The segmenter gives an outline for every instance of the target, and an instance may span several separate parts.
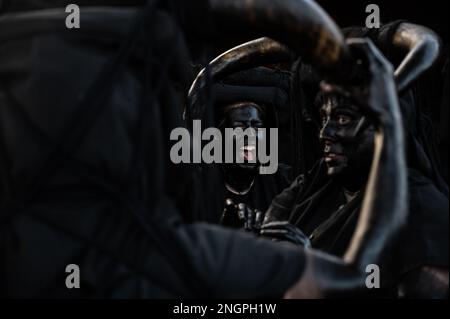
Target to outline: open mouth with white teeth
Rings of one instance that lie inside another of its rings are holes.
[[[240,148],[240,155],[245,161],[250,162],[256,162],[256,146],[254,145],[247,145]]]

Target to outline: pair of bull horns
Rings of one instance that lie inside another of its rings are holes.
[[[209,76],[215,81],[232,73],[262,65],[285,61],[292,57],[290,49],[302,55],[304,59],[327,74],[337,74],[342,73],[342,68],[350,56],[344,37],[339,28],[320,6],[310,0],[282,0],[278,1],[268,0],[208,0],[217,26],[221,33],[234,32],[241,34],[246,32],[248,36],[265,35],[277,40],[277,42],[268,38],[261,38],[244,44],[224,53],[210,63],[209,67],[201,71],[194,82],[189,92],[188,105],[185,116],[189,118],[199,118],[203,112],[205,101],[200,101],[201,93],[205,87]],[[236,27],[240,28],[232,30]]]
[[[302,56],[305,61],[311,64],[322,73],[330,77],[337,77],[343,74],[348,74],[351,67],[352,60],[349,49],[339,28],[325,12],[315,2],[308,0],[282,0],[274,2],[273,0],[209,0],[212,11],[220,29],[232,28],[229,22],[231,18],[234,22],[234,26],[248,29],[250,33],[267,35],[277,40],[262,38],[245,43],[226,52],[212,61],[207,69],[203,69],[196,78],[189,91],[187,112],[189,117],[198,118],[203,112],[199,98],[209,76],[214,81],[236,72],[266,64],[286,61],[292,56],[290,48]],[[406,56],[395,72],[398,90],[401,94],[419,77],[433,66],[440,53],[440,39],[434,32],[424,27],[406,23],[402,23],[393,37],[392,45],[396,48],[406,51]]]

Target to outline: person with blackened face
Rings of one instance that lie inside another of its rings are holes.
[[[237,129],[241,129],[245,132],[249,132],[248,136],[233,137],[236,141],[237,137],[244,140],[235,142],[239,145],[242,145],[239,150],[238,156],[243,160],[243,163],[222,164],[222,168],[224,172],[225,184],[227,190],[233,194],[240,195],[244,195],[249,192],[254,182],[255,177],[258,173],[259,165],[257,147],[259,142],[263,137],[263,133],[259,129],[265,127],[265,116],[262,108],[257,104],[250,102],[241,102],[224,107],[224,118],[222,122],[219,126],[224,135],[225,128]]]
[[[274,197],[288,187],[292,181],[291,165],[285,161],[285,157],[281,156],[275,174],[261,174],[261,167],[273,163],[262,163],[258,157],[258,151],[262,151],[268,155],[272,155],[272,148],[270,142],[270,130],[274,128],[278,129],[281,147],[286,144],[286,130],[288,126],[284,121],[290,117],[281,115],[290,113],[289,102],[290,73],[282,70],[263,67],[259,67],[237,72],[215,82],[211,89],[214,96],[214,103],[210,103],[211,108],[205,108],[206,115],[210,115],[211,125],[219,129],[223,138],[222,149],[222,163],[208,164],[202,165],[197,180],[205,184],[203,192],[196,205],[202,213],[195,221],[206,221],[228,227],[258,232],[263,220],[263,212],[268,209]],[[230,145],[227,145],[227,140],[231,140],[225,132],[232,130],[233,151],[231,163],[226,157]],[[266,146],[260,149],[261,145]],[[239,149],[235,150],[236,145]]]
[[[374,154],[375,134],[375,127],[365,112],[361,112],[364,102],[358,98],[358,94],[351,93],[342,88],[321,82],[321,91],[315,100],[320,120],[319,141],[323,150],[322,159],[306,174],[300,175],[291,186],[275,198],[264,218],[261,235],[276,240],[287,241],[321,250],[334,255],[343,257],[350,242],[360,215],[364,193],[371,188],[367,184]],[[425,298],[442,298],[448,295],[448,188],[441,186],[439,179],[434,177],[436,169],[427,151],[430,146],[423,137],[423,114],[414,96],[414,87],[399,93],[400,106],[405,138],[407,143],[406,154],[408,172],[409,216],[406,224],[398,235],[397,241],[391,244],[397,248],[397,254],[385,257],[390,265],[394,265],[390,272],[384,274],[392,279],[381,293],[383,297]],[[364,81],[365,77],[362,73],[359,77]],[[381,94],[377,99],[386,98]]]
[[[318,98],[319,110],[321,122],[320,139],[323,149],[323,156],[327,169],[327,174],[334,179],[338,180],[342,185],[344,193],[348,198],[360,191],[365,184],[373,156],[373,140],[375,131],[373,127],[367,123],[366,117],[359,112],[357,107],[351,100],[343,98],[336,94],[320,94]],[[364,131],[359,129],[365,125]]]
[[[220,223],[225,226],[235,228],[243,228],[249,231],[258,232],[263,220],[263,212],[267,209],[270,202],[276,194],[289,185],[289,168],[281,163],[275,175],[260,175],[261,164],[258,158],[258,149],[263,139],[268,140],[269,129],[273,122],[273,113],[269,111],[270,107],[262,103],[246,102],[238,102],[223,106],[220,110],[222,119],[218,125],[224,137],[225,129],[242,130],[244,135],[233,136],[235,145],[240,146],[237,155],[243,162],[224,163],[220,165],[223,177],[224,193],[224,208]]]
[[[319,138],[322,149],[322,158],[310,172],[297,178],[295,182],[286,190],[275,198],[265,217],[262,235],[317,248],[340,256],[345,250],[353,233],[363,196],[363,192],[367,181],[371,166],[373,155],[375,129],[360,111],[356,103],[351,99],[336,92],[326,92],[330,88],[324,84],[324,90],[317,95],[316,106],[321,120]]]

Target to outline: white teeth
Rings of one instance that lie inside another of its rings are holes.
[[[252,145],[250,146],[244,146],[240,148],[240,150],[255,151],[256,151],[256,147]]]

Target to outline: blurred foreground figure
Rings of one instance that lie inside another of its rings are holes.
[[[245,30],[255,30],[281,40],[306,57],[323,73],[337,75],[349,51],[338,29],[320,8],[310,1],[279,1],[274,8],[272,0],[259,1],[244,10],[242,1],[213,1],[208,2],[175,1],[167,2],[149,1],[146,6],[126,9],[86,7],[81,10],[81,30],[67,30],[65,25],[66,14],[63,7],[44,11],[8,13],[0,15],[0,157],[1,179],[0,284],[2,296],[17,298],[58,298],[99,297],[103,298],[232,297],[281,297],[291,287],[287,297],[319,297],[365,290],[365,265],[379,262],[381,256],[389,253],[389,244],[406,217],[406,178],[401,124],[391,68],[368,42],[354,44],[362,51],[374,78],[366,87],[368,106],[364,109],[378,124],[374,159],[369,181],[369,189],[356,233],[344,259],[337,259],[287,244],[282,245],[204,224],[185,224],[180,220],[177,198],[185,191],[188,172],[170,163],[168,138],[171,129],[180,125],[186,87],[191,79],[188,68],[189,54],[185,39],[194,35],[197,18],[213,14],[220,26],[231,17]],[[78,264],[81,272],[81,289],[66,289],[67,264]],[[40,9],[30,1],[17,1],[18,10]],[[287,14],[291,16],[291,26],[280,23]],[[54,1],[55,7],[67,5],[66,1]],[[292,28],[296,33],[286,38],[286,30]],[[373,98],[380,94],[388,98],[383,101]]]

